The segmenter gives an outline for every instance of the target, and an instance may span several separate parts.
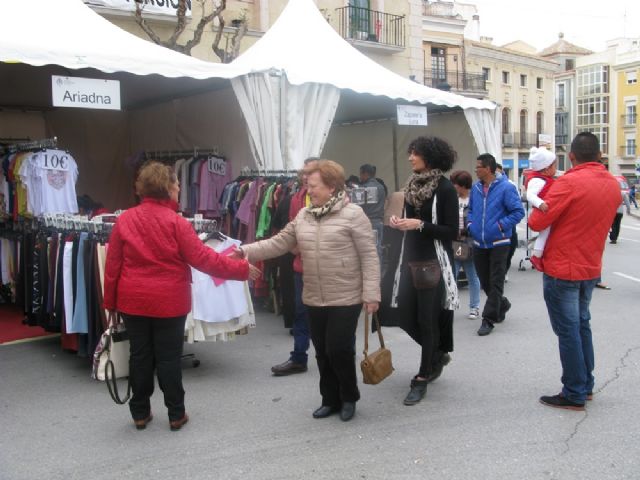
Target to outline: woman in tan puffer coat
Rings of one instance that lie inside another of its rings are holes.
[[[280,256],[297,247],[301,254],[303,266],[303,302],[309,309],[311,338],[315,348],[320,377],[321,407],[313,412],[314,418],[324,418],[339,411],[342,421],[349,421],[355,413],[355,403],[360,397],[357,382],[355,359],[354,338],[359,315],[363,305],[370,314],[377,311],[380,298],[380,269],[374,235],[370,222],[361,208],[346,201],[344,186],[345,182],[344,170],[338,163],[328,160],[320,160],[309,170],[308,189],[311,205],[304,209],[279,233],[270,239],[243,246],[239,253],[252,262]]]

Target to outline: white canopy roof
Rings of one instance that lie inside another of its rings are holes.
[[[35,66],[58,65],[72,69],[93,68],[105,72],[127,72],[139,75],[157,74],[167,77],[187,77],[202,79],[217,77],[232,78],[245,72],[229,65],[205,62],[157,45],[126,32],[94,12],[80,0],[21,0],[2,2],[2,10],[0,14],[0,61],[10,63],[23,63]]]
[[[312,0],[290,0],[280,16],[262,38],[230,64],[254,72],[267,71],[273,69],[286,72],[287,80],[296,86],[306,83],[320,83],[329,84],[342,89],[350,89],[359,93],[366,93],[386,96],[390,98],[454,107],[482,109],[495,109],[495,104],[488,101],[472,99],[421,85],[394,73],[375,62],[354,48],[335,31],[324,18]]]

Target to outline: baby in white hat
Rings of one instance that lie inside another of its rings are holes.
[[[543,147],[532,147],[530,151],[529,161],[532,172],[529,176],[525,185],[527,189],[526,197],[530,205],[544,212],[548,211],[548,206],[544,201],[544,197],[554,181],[554,176],[557,170],[556,155]],[[539,271],[543,271],[543,263],[542,258],[547,238],[548,238],[550,227],[549,227],[540,232],[534,244],[533,253],[530,259],[533,266]]]

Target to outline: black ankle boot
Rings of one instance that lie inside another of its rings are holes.
[[[419,380],[414,377],[411,382],[411,387],[410,391],[404,400],[404,405],[410,406],[415,405],[420,402],[425,395],[426,394],[428,381],[427,379]]]

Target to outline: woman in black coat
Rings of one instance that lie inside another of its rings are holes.
[[[404,405],[415,405],[425,396],[428,383],[441,375],[443,366],[451,360],[448,354],[453,348],[453,310],[458,304],[457,289],[452,269],[453,261],[451,243],[458,235],[458,200],[456,190],[444,174],[452,168],[457,154],[446,141],[434,137],[419,137],[411,142],[408,149],[409,159],[413,172],[405,187],[404,218],[391,217],[390,226],[397,230],[401,239],[395,258],[390,258],[390,266],[383,281],[383,324],[398,324],[423,348],[418,373],[412,378],[410,391],[404,401]],[[441,270],[441,278],[438,285],[431,289],[416,289],[413,283],[409,262],[430,260],[437,259]]]

